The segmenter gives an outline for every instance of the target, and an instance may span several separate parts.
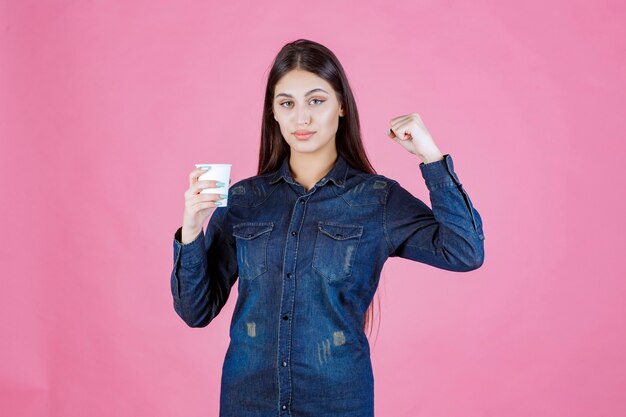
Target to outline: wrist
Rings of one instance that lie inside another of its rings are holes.
[[[444,159],[443,153],[438,150],[436,151],[430,152],[426,154],[420,154],[418,155],[424,164],[426,164],[442,160]]]
[[[187,229],[183,226],[181,230],[180,242],[183,244],[187,244],[192,242],[198,238],[202,229],[195,230],[195,229],[191,230]]]

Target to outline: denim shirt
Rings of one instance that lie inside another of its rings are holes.
[[[206,227],[192,242],[181,244],[181,227],[174,234],[174,264],[171,276],[171,291],[175,311],[189,327],[206,327],[227,302],[232,287],[238,280],[238,295],[230,325],[230,341],[222,368],[220,402],[220,417],[303,416],[343,416],[368,417],[374,415],[374,388],[369,344],[364,331],[364,315],[375,293],[384,263],[390,257],[401,257],[450,271],[465,272],[480,268],[484,258],[482,221],[454,170],[452,157],[446,153],[444,160],[418,164],[429,192],[432,210],[393,179],[353,169],[340,154],[331,170],[308,191],[292,177],[286,157],[277,171],[244,179],[232,185],[228,192],[228,206],[215,208]]]

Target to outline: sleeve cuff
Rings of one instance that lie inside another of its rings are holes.
[[[182,235],[182,227],[179,227],[174,235],[174,243],[175,259],[180,257],[182,262],[190,265],[202,262],[205,250],[204,245],[204,232],[202,229],[197,237],[191,242],[185,244],[181,243]]]
[[[452,157],[450,154],[445,154],[443,159],[426,164],[422,162],[419,166],[423,177],[429,190],[430,190],[442,187],[458,185],[460,184],[459,180],[455,172]]]

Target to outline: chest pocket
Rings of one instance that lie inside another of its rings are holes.
[[[273,222],[246,222],[233,225],[233,235],[236,239],[237,259],[240,279],[253,280],[267,271],[267,245],[270,234],[274,227]]]
[[[315,244],[312,265],[315,270],[331,282],[342,280],[347,278],[351,275],[357,252],[358,247],[363,231],[363,226],[355,224],[342,224],[331,222],[318,222],[318,231]]]

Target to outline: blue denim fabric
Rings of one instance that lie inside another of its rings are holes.
[[[454,170],[452,158],[448,153],[442,160],[419,166],[429,192],[433,210],[394,180],[352,169],[340,155],[330,172],[308,191],[291,177],[287,157],[276,172],[241,180],[229,187],[228,206],[215,209],[204,232],[189,244],[181,245],[181,227],[174,234],[174,266],[171,275],[171,288],[175,312],[191,327],[206,327],[223,307],[238,277],[238,294],[230,327],[230,342],[222,368],[220,403],[220,417],[313,416],[369,417],[374,415],[374,388],[369,343],[363,330],[364,316],[377,287],[383,265],[389,257],[401,257],[451,271],[464,272],[480,268],[484,258],[482,221]]]

